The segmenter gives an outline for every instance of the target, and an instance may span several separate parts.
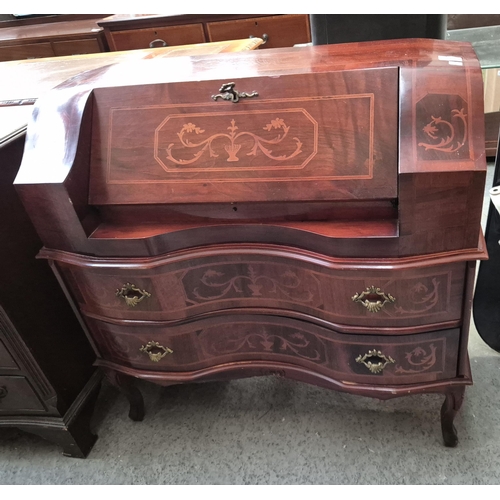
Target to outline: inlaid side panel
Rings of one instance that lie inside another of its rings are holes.
[[[370,384],[400,384],[439,380],[456,376],[459,330],[448,330],[408,336],[344,335],[305,322],[262,315],[246,315],[214,318],[176,327],[146,326],[119,326],[93,320],[89,320],[93,336],[98,344],[105,360],[143,370],[164,371],[192,371],[227,363],[235,363],[256,360],[283,362],[305,367],[341,380]]]
[[[361,72],[356,71],[241,79],[227,84],[218,81],[192,82],[112,89],[95,89],[95,95],[90,200],[93,204],[156,203],[178,203],[357,199],[381,199],[397,197],[397,92],[398,72],[395,67]]]
[[[419,325],[460,319],[464,278],[464,263],[459,263],[393,271],[370,269],[355,271],[332,270],[321,266],[289,258],[242,255],[186,259],[181,262],[145,269],[121,269],[102,267],[85,268],[59,263],[60,268],[83,312],[110,318],[159,321],[178,320],[212,312],[237,308],[271,308],[307,314],[332,322],[346,325],[391,327]]]

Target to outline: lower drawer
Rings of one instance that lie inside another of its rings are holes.
[[[97,38],[90,38],[92,39],[87,39],[69,40],[57,42],[52,42],[53,49],[56,56],[69,56],[73,55],[86,54],[99,53],[103,51],[99,42]]]
[[[42,403],[26,378],[19,376],[0,376],[0,414],[9,413],[13,413],[31,411],[44,411],[45,409]]]
[[[39,43],[11,45],[0,47],[0,61],[10,61],[27,59],[51,57],[55,55],[52,47],[49,42],[43,42]]]
[[[19,368],[13,357],[12,357],[3,341],[0,338],[0,370],[6,370],[19,369]]]
[[[151,324],[119,325],[88,319],[89,327],[104,360],[142,370],[177,372],[194,371],[227,363],[255,361],[280,362],[302,367],[338,380],[369,384],[407,384],[434,381],[456,377],[460,329],[451,329],[412,335],[353,335],[341,334],[313,324],[289,318],[266,315],[229,315],[215,317],[173,327]]]

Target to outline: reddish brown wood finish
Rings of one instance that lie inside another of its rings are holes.
[[[129,398],[133,419],[143,418],[143,403],[129,377],[137,377],[163,384],[269,374],[277,374],[336,389],[383,398],[421,392],[440,392],[448,395],[441,414],[445,445],[457,444],[453,421],[463,386],[471,383],[467,352],[474,261],[487,258],[480,227],[485,168],[481,70],[470,45],[430,40],[408,40],[283,49],[121,65],[79,76],[38,100],[16,186],[46,247],[39,256],[49,260],[68,297],[78,309],[101,365]],[[237,91],[260,94],[234,102],[211,100],[221,84],[234,81]],[[366,356],[373,370],[356,360]]]

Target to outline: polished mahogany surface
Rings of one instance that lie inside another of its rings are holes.
[[[130,399],[132,419],[143,418],[142,398],[132,383],[134,376],[162,384],[275,374],[354,393],[384,398],[420,392],[445,393],[441,424],[446,446],[458,443],[453,421],[471,379],[467,353],[467,340],[476,260],[487,258],[480,226],[486,167],[481,69],[470,44],[429,40],[395,40],[144,61],[107,67],[76,76],[37,101],[16,186],[45,247],[38,256],[49,261],[64,290],[81,315],[101,366]]]

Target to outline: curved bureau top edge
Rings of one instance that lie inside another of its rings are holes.
[[[466,65],[480,67],[471,43],[424,39],[404,39],[311,46],[305,47],[281,48],[233,53],[212,54],[160,59],[144,59],[114,64],[79,74],[54,88],[55,91],[81,86],[96,88],[161,83],[181,82],[185,80],[222,80],[228,78],[258,77],[346,70],[365,69],[386,66],[425,66],[430,65],[448,67],[450,59],[459,58]],[[133,71],[133,67],[141,70]]]
[[[96,257],[47,248],[42,248],[37,257],[86,268],[111,267],[131,269],[149,269],[193,259],[225,255],[239,255],[243,254],[258,256],[287,258],[306,262],[333,269],[352,270],[374,268],[381,270],[406,269],[474,260],[482,260],[487,258],[487,253],[480,240],[479,248],[435,254],[429,254],[409,257],[387,258],[343,258],[326,256],[307,250],[279,245],[261,244],[234,244],[214,245],[191,248],[187,250],[181,250],[162,255],[149,257]]]

